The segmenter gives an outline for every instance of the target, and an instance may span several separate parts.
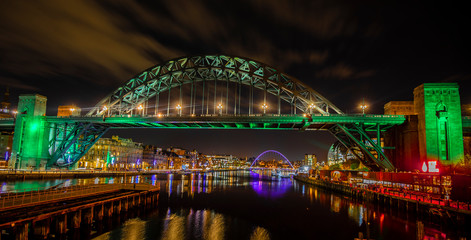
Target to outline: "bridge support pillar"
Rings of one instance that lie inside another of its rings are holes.
[[[458,84],[454,83],[425,83],[414,89],[414,108],[418,115],[418,131],[419,139],[420,165],[416,167],[421,170],[424,162],[432,160],[437,160],[444,166],[458,163],[464,159],[463,136],[463,132],[460,100]]]
[[[19,95],[18,112],[15,124],[14,135],[13,139],[11,160],[9,162],[9,168],[14,169],[23,169],[27,168],[40,169],[44,169],[49,158],[48,147],[49,133],[47,129],[47,124],[44,116],[46,112],[46,104],[47,98],[37,94],[29,94],[25,95]]]

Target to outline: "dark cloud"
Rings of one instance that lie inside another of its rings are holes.
[[[324,68],[317,72],[316,75],[318,78],[329,79],[339,79],[343,80],[350,79],[357,79],[370,77],[374,75],[376,71],[372,70],[358,71],[353,68],[353,67],[346,65],[344,63],[340,63],[334,66]]]

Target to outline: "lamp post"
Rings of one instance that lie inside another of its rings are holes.
[[[181,116],[182,112],[182,107],[179,103],[176,107],[177,111],[178,111],[178,115]]]
[[[268,109],[268,105],[265,103],[264,102],[262,106],[263,112],[263,114],[266,114],[266,110]]]
[[[143,115],[143,107],[144,106],[140,105],[136,108],[140,111],[141,115]]]
[[[219,115],[222,115],[222,111],[223,107],[222,103],[219,103],[217,107],[218,111],[219,111]]]
[[[369,108],[367,107],[369,106],[365,104],[364,99],[363,100],[363,101],[361,105],[360,106],[361,110],[362,108],[362,114],[365,115],[365,109]]]
[[[315,105],[311,103],[308,107],[310,115],[311,114],[312,115],[313,110],[315,107]]]

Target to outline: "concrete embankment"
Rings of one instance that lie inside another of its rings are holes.
[[[437,219],[438,222],[445,223],[463,225],[471,224],[471,210],[469,204],[464,206],[451,206],[442,200],[443,201],[430,200],[426,197],[409,193],[398,194],[390,193],[385,193],[368,189],[359,188],[352,186],[349,184],[332,182],[299,176],[295,176],[294,179],[317,187],[349,196],[357,200],[370,202],[379,206],[396,211],[403,211],[407,214],[412,214],[421,217],[427,217],[430,219]]]

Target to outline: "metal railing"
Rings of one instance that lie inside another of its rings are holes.
[[[159,186],[154,186],[150,184],[140,183],[135,184],[131,183],[123,184],[125,183],[119,183],[115,184],[103,184],[81,185],[75,185],[70,187],[42,190],[31,191],[15,193],[6,193],[0,195],[0,209],[1,209],[42,202],[80,196],[84,196],[97,193],[123,189],[130,190],[138,190],[142,191],[144,190],[159,189]]]

